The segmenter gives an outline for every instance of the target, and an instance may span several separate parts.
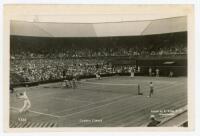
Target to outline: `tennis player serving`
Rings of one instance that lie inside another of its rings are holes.
[[[26,122],[27,120],[27,118],[26,117],[29,110],[31,106],[31,103],[26,93],[28,86],[27,84],[26,86],[26,90],[23,92],[17,94],[17,98],[20,99],[24,100],[23,101],[23,107],[20,109],[19,110],[18,121],[21,121]]]

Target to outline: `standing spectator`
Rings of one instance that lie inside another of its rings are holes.
[[[137,72],[140,73],[141,69],[140,70],[140,66],[138,66]]]
[[[131,78],[135,77],[134,76],[135,68],[133,67],[131,67]]]
[[[152,76],[152,68],[150,66],[149,71],[149,76]]]
[[[170,70],[169,77],[173,77],[173,72],[171,71]]]
[[[159,77],[159,69],[157,67],[156,72],[156,77]]]

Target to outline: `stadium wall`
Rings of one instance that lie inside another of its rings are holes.
[[[164,58],[156,59],[137,59],[136,61],[136,65],[141,67],[141,74],[144,75],[148,75],[149,73],[149,68],[151,67],[153,72],[155,73],[155,69],[159,69],[160,76],[169,76],[170,71],[172,71],[174,74],[174,76],[187,76],[187,60],[184,56],[182,59],[173,58],[173,57],[169,59]]]
[[[161,56],[152,56],[144,57],[124,58],[118,59],[114,58],[109,60],[109,63],[111,63],[115,66],[122,66],[126,64],[126,65],[131,66],[135,65],[138,67],[139,65],[141,69],[141,73],[137,73],[135,74],[141,76],[145,76],[149,75],[149,69],[151,66],[153,72],[155,73],[155,69],[157,69],[157,67],[160,71],[160,76],[169,76],[169,72],[172,71],[174,74],[174,76],[187,76],[187,55],[182,55],[184,56],[165,56],[167,57]]]
[[[187,45],[187,32],[176,32],[174,33],[161,34],[149,35],[134,36],[108,37],[32,37],[28,36],[12,35],[10,37],[10,48],[11,54],[16,52],[17,50],[30,52],[31,51],[35,53],[49,53],[50,51],[49,49],[59,50],[71,48],[77,48],[81,49],[86,48],[130,48],[136,47],[143,48],[150,47],[156,49],[166,47],[172,47],[177,44],[179,45],[182,44],[185,48]]]

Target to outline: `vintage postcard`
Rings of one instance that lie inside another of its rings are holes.
[[[189,131],[194,129],[194,36],[194,14],[192,5],[4,5],[4,116],[4,124],[6,132],[45,131],[110,131],[114,130],[121,131]]]

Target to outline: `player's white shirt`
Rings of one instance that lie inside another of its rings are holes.
[[[153,91],[154,87],[153,84],[150,84],[150,89],[152,89]]]
[[[28,110],[31,106],[31,103],[27,95],[26,96],[26,92],[24,92],[23,95],[19,96],[18,98],[23,100],[24,104],[22,108],[19,110],[20,112]]]
[[[140,67],[138,65],[138,72],[140,72]]]

